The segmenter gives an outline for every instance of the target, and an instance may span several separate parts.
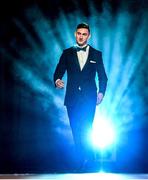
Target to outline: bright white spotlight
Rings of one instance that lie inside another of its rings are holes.
[[[104,119],[100,119],[100,120],[95,122],[93,126],[92,134],[91,135],[93,146],[96,148],[102,149],[102,150],[109,147],[115,143],[115,138],[116,140],[115,133],[116,135],[115,130],[113,126],[110,121]]]

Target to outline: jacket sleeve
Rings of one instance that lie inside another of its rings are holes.
[[[104,66],[102,57],[102,53],[100,51],[99,56],[97,63],[97,71],[98,77],[99,83],[98,81],[99,85],[99,92],[103,93],[104,95],[106,90],[107,85],[107,81],[108,81]]]
[[[63,52],[57,65],[54,73],[54,84],[57,79],[62,79],[63,76],[66,70],[66,57],[64,51]]]

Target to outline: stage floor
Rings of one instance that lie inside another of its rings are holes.
[[[81,173],[77,174],[16,174],[0,175],[0,179],[24,179],[37,180],[41,179],[56,180],[131,180],[137,180],[148,179],[148,174],[121,174],[103,173]]]

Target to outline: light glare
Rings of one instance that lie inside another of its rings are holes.
[[[93,146],[100,149],[104,149],[110,146],[115,143],[115,138],[116,140],[115,134],[116,134],[112,124],[107,120],[103,119],[102,119],[97,122],[95,122],[92,132],[92,138],[91,136],[92,140]]]

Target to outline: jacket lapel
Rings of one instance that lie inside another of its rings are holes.
[[[75,59],[73,59],[75,63],[78,70],[79,71],[81,71],[78,58],[76,49],[77,48],[73,47],[73,53],[72,51],[73,55],[73,58]]]

